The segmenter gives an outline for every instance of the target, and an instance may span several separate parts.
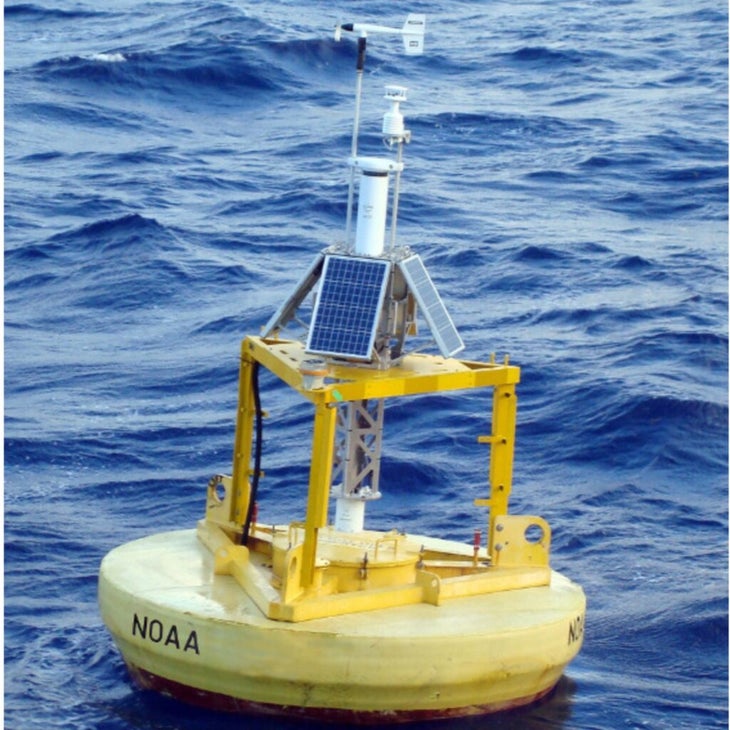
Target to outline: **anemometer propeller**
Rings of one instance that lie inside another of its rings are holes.
[[[357,34],[359,38],[365,38],[370,34],[396,34],[401,35],[403,41],[405,53],[409,55],[419,55],[423,53],[425,28],[425,14],[409,14],[402,28],[397,28],[373,24],[359,23],[344,23],[336,25],[334,37],[336,41],[340,41],[342,31],[352,32]]]

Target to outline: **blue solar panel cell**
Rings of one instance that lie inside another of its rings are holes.
[[[464,344],[420,257],[415,254],[410,257],[399,262],[398,264],[429,326],[443,356],[450,357],[464,349]]]
[[[307,352],[361,360],[370,360],[380,317],[391,264],[387,260],[328,255],[325,260],[317,301],[313,315],[306,348]]]

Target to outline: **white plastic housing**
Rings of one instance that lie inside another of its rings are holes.
[[[401,102],[406,101],[406,87],[387,85],[384,98],[390,102],[391,106],[389,110],[384,114],[382,132],[385,137],[402,137],[405,135],[404,118],[399,106]]]
[[[398,102],[393,102],[391,109],[384,114],[382,132],[385,137],[399,137],[403,136],[405,131],[404,126],[404,118],[398,107]]]
[[[335,521],[335,529],[345,532],[361,532],[364,526],[365,504],[364,500],[341,497],[336,500]]]
[[[358,157],[350,160],[350,164],[362,171],[359,190],[355,252],[366,256],[379,256],[383,253],[388,197],[388,175],[390,171],[402,169],[402,164],[386,158],[366,157]]]
[[[382,254],[384,247],[384,239],[387,210],[388,190],[388,173],[377,173],[364,171],[361,177],[359,192],[355,252],[370,256],[378,256]]]

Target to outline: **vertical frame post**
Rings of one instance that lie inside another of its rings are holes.
[[[231,521],[242,527],[245,521],[249,506],[251,487],[252,465],[252,446],[254,429],[255,407],[253,388],[253,377],[254,361],[248,351],[246,339],[242,344],[239,377],[238,406],[232,470],[232,483],[233,493]]]
[[[307,509],[302,559],[302,588],[308,588],[314,581],[318,531],[327,524],[329,494],[333,460],[337,411],[336,407],[326,404],[322,398],[315,403],[315,409]]]
[[[507,514],[512,482],[517,400],[514,383],[495,386],[493,394],[492,427],[489,479],[491,488],[489,518],[489,553],[494,555],[495,539],[495,521],[497,517]]]

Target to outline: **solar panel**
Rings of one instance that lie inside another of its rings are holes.
[[[306,348],[307,352],[361,360],[370,360],[380,317],[390,269],[388,260],[329,255],[325,259],[318,297],[313,314]]]
[[[435,287],[419,255],[415,254],[410,257],[399,262],[398,264],[431,330],[435,340],[443,356],[450,357],[464,349],[464,344]]]

